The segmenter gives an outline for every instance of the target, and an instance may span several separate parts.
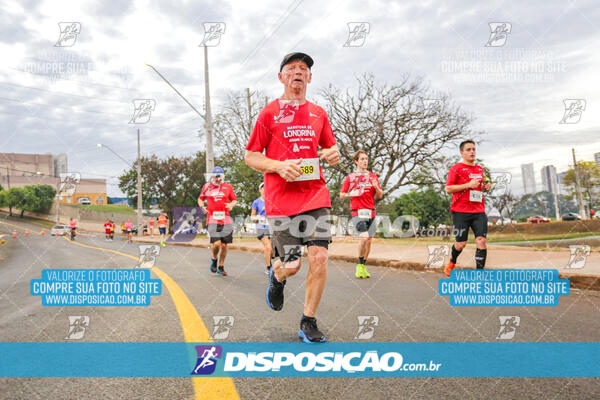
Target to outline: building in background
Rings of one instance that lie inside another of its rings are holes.
[[[536,189],[534,169],[533,162],[528,164],[523,164],[521,165],[523,185],[524,185],[524,194],[532,194],[536,193]]]
[[[560,194],[558,186],[558,180],[555,167],[552,165],[544,166],[541,170],[542,186],[542,190],[549,192],[553,194]]]
[[[566,176],[567,172],[562,172],[557,174],[557,179],[559,194],[564,195],[568,195],[567,190],[564,184],[564,177]]]
[[[60,174],[68,172],[68,167],[67,156],[64,152],[57,155],[45,154],[0,153],[0,184],[3,188],[16,187],[22,187],[35,184],[45,184],[57,189],[60,181]],[[107,190],[106,179],[90,179],[82,177],[73,196],[59,196],[59,201],[64,204],[78,204],[81,198],[88,198],[91,204],[107,204]]]
[[[594,153],[594,161],[597,166],[600,166],[600,152],[596,152],[598,153]]]

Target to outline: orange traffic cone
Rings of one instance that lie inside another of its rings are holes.
[[[17,233],[15,228],[13,231],[12,237],[15,238],[17,237]]]
[[[23,236],[28,237],[29,235],[29,233],[27,229],[25,232],[25,235]]]

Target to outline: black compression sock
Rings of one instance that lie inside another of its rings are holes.
[[[457,258],[460,254],[463,251],[461,250],[457,250],[453,244],[451,251],[451,259],[450,261],[454,264],[456,264],[457,260]]]
[[[486,259],[487,253],[487,249],[476,249],[475,257],[477,270],[478,269],[483,269],[485,266]]]
[[[359,264],[364,264],[362,265],[366,264],[366,259],[363,257],[359,257]]]

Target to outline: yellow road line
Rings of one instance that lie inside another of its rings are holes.
[[[194,306],[177,283],[173,280],[163,271],[157,267],[150,269],[158,276],[167,288],[172,298],[178,313],[186,342],[213,342],[210,338],[210,334]],[[239,395],[232,378],[204,377],[191,377],[195,393],[196,400],[228,399],[239,400]],[[138,257],[115,250],[92,246],[72,241],[63,236],[68,242],[83,247],[114,253],[137,261]]]

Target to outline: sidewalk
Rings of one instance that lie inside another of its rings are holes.
[[[584,268],[578,269],[570,269],[566,268],[570,258],[570,253],[568,249],[551,251],[531,250],[518,247],[489,245],[486,268],[516,268],[539,269],[557,269],[561,278],[569,278],[573,287],[588,289],[600,290],[600,253],[592,252],[588,257]],[[372,265],[403,269],[434,272],[442,273],[442,268],[425,268],[428,260],[428,250],[427,245],[414,242],[414,245],[386,244],[384,239],[373,239],[368,265]],[[334,240],[329,247],[329,258],[333,260],[341,260],[353,263],[357,263],[358,240],[346,238],[342,240]],[[262,252],[262,243],[257,240],[245,239],[244,240],[234,239],[233,244],[228,245],[229,249],[257,252]],[[468,245],[459,258],[458,268],[475,268],[474,258],[475,250],[474,245]],[[207,238],[197,238],[189,242],[167,242],[167,245],[173,245],[199,247],[209,247],[209,242]],[[140,239],[134,237],[134,241],[149,243],[159,243],[160,239],[156,237],[152,238],[146,236]],[[450,258],[446,257],[445,262]]]

